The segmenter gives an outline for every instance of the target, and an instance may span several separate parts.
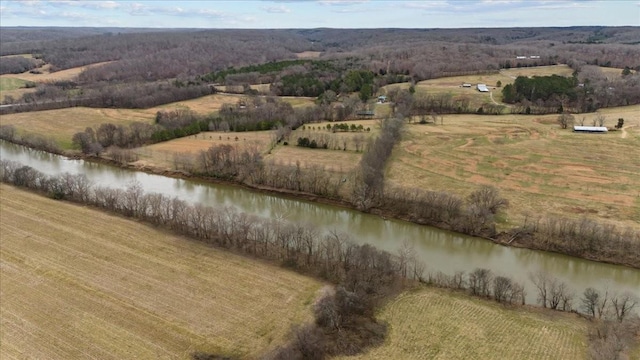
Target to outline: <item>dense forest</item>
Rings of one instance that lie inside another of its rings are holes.
[[[562,28],[466,29],[298,29],[280,30],[112,29],[70,28],[2,28],[0,55],[32,54],[35,59],[3,58],[2,73],[15,73],[31,70],[41,61],[50,65],[53,71],[98,63],[104,64],[84,70],[76,83],[40,85],[39,90],[20,99],[3,99],[3,103],[26,103],[37,109],[78,105],[105,107],[143,108],[199,96],[210,92],[208,85],[215,83],[244,86],[245,91],[249,84],[271,84],[272,95],[322,96],[328,89],[335,93],[358,91],[363,100],[374,94],[378,87],[390,83],[422,80],[444,76],[483,73],[511,67],[524,67],[564,63],[576,70],[580,83],[588,82],[591,87],[592,99],[582,98],[583,104],[574,104],[574,108],[583,110],[638,102],[631,91],[638,83],[637,76],[630,76],[614,84],[591,70],[595,66],[606,66],[640,70],[640,27],[571,27]],[[302,59],[299,55],[305,52],[312,52],[318,56],[314,59]],[[11,111],[31,110],[30,106],[14,107]],[[616,89],[614,94],[602,93],[602,88]],[[556,104],[535,104],[543,109]]]

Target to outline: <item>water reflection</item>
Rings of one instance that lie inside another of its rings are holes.
[[[199,203],[216,207],[232,206],[241,211],[263,217],[283,219],[300,223],[313,223],[324,231],[334,230],[350,234],[355,241],[372,244],[387,251],[394,252],[405,242],[412,243],[417,254],[431,271],[440,271],[451,274],[457,271],[469,272],[478,267],[490,268],[496,274],[509,276],[524,283],[529,288],[527,301],[536,302],[533,286],[528,279],[529,273],[542,269],[567,282],[579,294],[588,286],[620,292],[629,291],[640,297],[640,270],[587,261],[557,254],[499,246],[489,241],[395,220],[385,220],[375,215],[365,214],[347,209],[260,193],[226,185],[202,183],[198,181],[169,178],[56,156],[0,141],[0,158],[17,161],[51,175],[67,172],[74,174],[83,173],[97,185],[118,188],[125,188],[135,181],[139,182],[147,192],[157,192],[193,203]]]

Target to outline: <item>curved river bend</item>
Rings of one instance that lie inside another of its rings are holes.
[[[312,224],[326,231],[335,230],[349,234],[357,243],[369,243],[381,249],[394,252],[407,240],[413,244],[417,254],[427,266],[427,271],[441,271],[450,275],[457,271],[471,272],[478,267],[491,269],[495,274],[508,276],[524,284],[527,290],[527,303],[535,303],[536,295],[533,285],[528,278],[528,273],[544,270],[570,285],[578,297],[588,287],[615,292],[629,291],[640,298],[640,270],[579,259],[563,255],[532,250],[507,247],[495,244],[490,241],[405,222],[392,220],[384,220],[379,217],[344,208],[259,193],[233,186],[205,183],[192,180],[177,179],[78,160],[73,160],[0,141],[0,155],[2,159],[17,161],[50,175],[55,175],[67,172],[73,174],[84,174],[96,185],[117,188],[125,188],[134,182],[139,182],[146,192],[157,192],[193,203],[200,203],[212,206],[232,206],[241,211],[265,217],[277,217],[292,221]]]

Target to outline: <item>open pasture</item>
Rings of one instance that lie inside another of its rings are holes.
[[[189,359],[194,351],[217,353],[243,358],[256,358],[258,354],[285,341],[291,325],[311,320],[311,305],[321,284],[314,280],[268,264],[236,255],[129,220],[85,207],[53,200],[5,185],[0,185],[0,231],[2,238],[0,245],[0,359],[69,359],[88,358],[111,359]]]
[[[429,288],[406,293],[400,296],[382,309],[377,318],[389,323],[389,334],[384,344],[362,355],[342,359],[440,359],[444,360],[465,359],[536,359],[587,359],[587,322],[571,314],[521,308],[511,309],[498,304],[445,290]]]
[[[0,77],[0,101],[4,101],[7,96],[15,99],[19,98],[26,93],[33,92],[37,91],[35,87],[29,88],[25,87],[28,82],[24,80],[16,78],[10,77]]]
[[[606,119],[605,126],[613,128],[620,117],[625,118],[625,128],[621,131],[611,131],[605,134],[574,133],[570,129],[562,130],[556,122],[557,115],[537,116],[513,115],[491,116],[467,115],[444,115],[444,125],[406,125],[403,139],[394,151],[387,170],[387,178],[391,184],[450,192],[465,196],[481,185],[495,185],[511,203],[504,221],[507,227],[521,224],[525,218],[542,214],[572,217],[590,217],[639,228],[640,220],[640,176],[640,155],[640,106],[601,110]],[[580,114],[575,117],[585,117],[586,126],[597,114]]]
[[[51,67],[48,63],[41,67],[33,70],[40,72],[40,73],[25,72],[20,74],[8,74],[0,75],[0,77],[14,78],[39,83],[47,83],[59,81],[72,81],[77,79],[78,75],[86,69],[103,65],[110,62],[102,62],[69,69],[51,72]]]
[[[162,105],[150,110],[172,109],[176,108],[189,109],[201,115],[207,115],[219,111],[224,104],[237,104],[242,100],[249,102],[249,97],[245,95],[220,93],[198,98]],[[290,103],[294,107],[313,105],[314,99],[301,97],[278,97],[279,100]]]
[[[274,141],[275,137],[274,131],[257,131],[253,132],[206,132],[142,147],[134,150],[139,157],[138,164],[169,169],[176,169],[176,164],[175,159],[176,155],[186,155],[192,158],[201,152],[206,150],[213,146],[230,145],[241,150],[245,148],[256,149],[265,155],[268,152],[270,144]]]
[[[469,75],[446,77],[421,81],[416,84],[415,88],[417,94],[425,93],[429,95],[436,95],[447,94],[451,95],[454,100],[466,99],[473,110],[485,104],[497,103],[501,103],[502,96],[501,94],[502,88],[497,86],[499,81],[502,87],[513,82],[518,76],[545,76],[554,74],[564,76],[571,76],[573,70],[566,65],[555,65],[553,66],[543,66],[537,67],[504,69],[494,74],[489,74]],[[478,91],[475,86],[479,84],[486,84],[490,92],[483,93]],[[462,84],[471,84],[471,87],[463,87]]]
[[[139,165],[151,166],[169,169],[176,169],[175,154],[194,155],[216,145],[230,145],[241,149],[248,147],[259,150],[268,162],[283,165],[292,165],[299,164],[303,167],[307,167],[319,165],[330,171],[345,173],[356,167],[362,155],[362,150],[370,139],[380,133],[378,120],[357,120],[341,122],[350,125],[362,125],[364,129],[369,127],[370,131],[350,132],[339,132],[333,133],[325,128],[328,124],[333,125],[337,122],[325,122],[308,124],[292,132],[287,140],[288,146],[281,143],[272,148],[275,137],[275,131],[231,132],[207,132],[146,146],[135,150],[139,157]],[[330,137],[333,143],[340,146],[340,150],[326,149],[313,149],[297,146],[298,137],[318,138],[323,137]],[[361,150],[356,152],[356,145]],[[347,151],[343,150],[346,145]]]
[[[110,109],[76,107],[69,108],[2,115],[0,119],[0,125],[12,125],[16,127],[21,134],[32,133],[55,139],[62,148],[70,149],[73,135],[78,132],[83,131],[88,127],[96,128],[105,123],[112,123],[118,125],[126,125],[134,121],[147,122],[152,122],[156,111],[148,110]]]
[[[23,80],[15,78],[7,77],[0,77],[0,94],[4,94],[4,92],[24,88],[28,81]]]
[[[341,173],[347,173],[357,166],[368,141],[378,135],[380,131],[378,120],[353,120],[341,122],[324,122],[308,124],[292,132],[289,138],[287,146],[280,144],[267,156],[267,160],[281,164],[299,164],[303,167],[319,165],[330,171]],[[326,137],[332,144],[336,145],[341,149],[314,149],[296,146],[299,137],[306,137],[310,139]],[[349,125],[362,125],[365,131],[351,132],[332,132],[325,126],[345,123]],[[367,127],[371,130],[366,132]]]

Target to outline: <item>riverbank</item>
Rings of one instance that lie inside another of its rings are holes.
[[[194,175],[184,171],[178,171],[146,164],[142,165],[129,163],[125,164],[103,157],[88,156],[75,153],[65,155],[75,159],[79,159],[135,171],[140,171],[149,174],[164,176],[179,179],[187,179],[205,183],[221,184],[235,186],[250,191],[263,194],[280,196],[291,199],[308,201],[358,211],[356,207],[351,203],[342,199],[328,198],[304,192],[253,185],[240,182]],[[622,259],[615,256],[615,253],[602,253],[596,254],[578,250],[564,251],[553,242],[545,240],[541,230],[528,226],[517,226],[507,230],[493,234],[477,235],[463,234],[487,240],[499,245],[526,249],[546,251],[593,261],[636,268],[640,268],[640,252],[633,258]],[[431,226],[443,230],[456,232],[447,224],[417,221],[409,216],[402,216],[391,210],[379,207],[370,209],[367,213],[379,216],[383,219],[395,219],[405,221],[424,226]]]

